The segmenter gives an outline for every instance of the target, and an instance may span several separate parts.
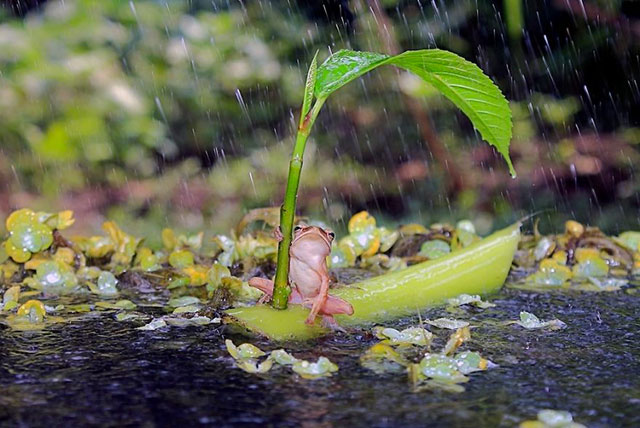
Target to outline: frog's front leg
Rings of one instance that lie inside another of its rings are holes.
[[[283,239],[282,231],[281,230],[280,226],[277,226],[273,231],[273,235],[277,242],[281,242]]]

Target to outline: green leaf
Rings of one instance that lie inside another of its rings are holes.
[[[315,95],[319,98],[325,98],[338,89],[353,80],[363,75],[369,71],[384,63],[390,58],[386,55],[369,52],[359,52],[347,50],[340,50],[326,59],[324,63],[317,69],[317,77],[315,85]]]
[[[314,94],[314,90],[317,76],[317,61],[318,51],[316,51],[309,68],[306,80],[304,94],[303,102],[300,120],[300,125],[302,125],[304,121],[307,114],[309,113]]]
[[[402,68],[415,74],[436,88],[466,114],[484,139],[498,150],[503,156],[508,165],[511,175],[515,177],[515,172],[509,154],[509,145],[512,134],[512,122],[509,104],[497,86],[474,64],[453,53],[437,49],[408,51],[395,56],[389,56],[377,53],[342,50],[332,55],[318,68],[314,94],[319,98],[325,98],[344,85],[381,65],[390,64]]]

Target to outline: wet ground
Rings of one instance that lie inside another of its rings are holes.
[[[252,375],[235,368],[224,347],[224,338],[232,338],[237,344],[248,340],[241,336],[230,334],[221,326],[167,328],[155,331],[137,331],[135,323],[115,321],[112,314],[95,314],[80,322],[52,326],[41,332],[14,332],[0,325],[0,424],[4,426],[186,426],[195,425],[226,426],[364,426],[368,427],[425,426],[514,426],[524,419],[534,419],[538,409],[549,408],[572,411],[575,420],[591,427],[640,426],[640,345],[637,338],[640,325],[640,295],[631,290],[608,293],[565,292],[561,293],[539,293],[507,289],[490,299],[499,306],[482,311],[471,309],[450,315],[442,308],[425,312],[422,317],[435,318],[445,316],[471,320],[476,327],[463,349],[477,350],[500,366],[486,372],[473,373],[464,393],[437,391],[412,392],[404,374],[377,375],[359,365],[358,358],[376,339],[362,332],[328,337],[309,344],[285,345],[295,356],[310,359],[325,354],[341,368],[332,378],[314,381],[301,379],[287,370],[275,369],[264,375]],[[498,322],[517,318],[521,309],[534,313],[543,319],[560,318],[569,326],[561,331],[531,331]],[[431,328],[438,337],[433,348],[439,348],[450,332]],[[274,345],[255,339],[251,341],[265,349],[273,349]],[[417,316],[392,325],[399,326],[417,323]]]

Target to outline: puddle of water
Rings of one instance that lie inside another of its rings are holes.
[[[53,326],[42,332],[18,332],[0,329],[0,424],[5,425],[133,425],[137,426],[176,425],[248,426],[258,424],[284,426],[362,426],[373,427],[418,426],[513,426],[525,419],[532,419],[542,407],[572,411],[575,420],[591,427],[640,426],[640,346],[638,342],[640,297],[622,292],[610,293],[536,293],[505,289],[491,300],[499,306],[483,311],[468,310],[452,316],[473,321],[472,339],[464,348],[478,351],[500,366],[490,371],[472,374],[465,392],[457,394],[440,391],[412,393],[404,375],[377,375],[359,365],[358,358],[376,339],[362,332],[328,337],[309,343],[285,346],[298,357],[312,359],[323,354],[339,365],[340,371],[332,378],[314,381],[302,379],[285,370],[274,370],[264,375],[251,375],[236,369],[223,344],[226,336],[240,344],[248,339],[229,334],[220,326],[176,328],[147,332],[133,329],[134,324],[115,321],[110,314],[97,315],[71,324]],[[504,326],[497,321],[517,319],[522,309],[546,319],[559,318],[569,326],[561,331],[528,331],[516,326]],[[422,312],[422,318],[452,317],[443,308]],[[433,348],[440,349],[449,332],[432,328],[438,337]],[[265,349],[281,347],[255,338],[252,342]],[[417,323],[416,316],[393,324],[400,327]]]

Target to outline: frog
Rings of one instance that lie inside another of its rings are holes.
[[[327,265],[327,258],[331,251],[331,245],[335,237],[335,233],[329,229],[304,224],[300,224],[294,227],[293,237],[289,252],[290,258],[289,280],[292,289],[289,298],[289,303],[303,305],[311,310],[305,322],[310,325],[314,323],[317,316],[322,315],[324,325],[334,329],[339,329],[333,315],[341,314],[352,315],[354,310],[350,303],[328,293],[330,280]],[[272,280],[258,277],[249,279],[249,285],[263,291],[264,295],[258,303],[264,303],[272,298],[274,285]],[[275,238],[279,243],[283,238],[281,230],[278,226],[274,231]]]

